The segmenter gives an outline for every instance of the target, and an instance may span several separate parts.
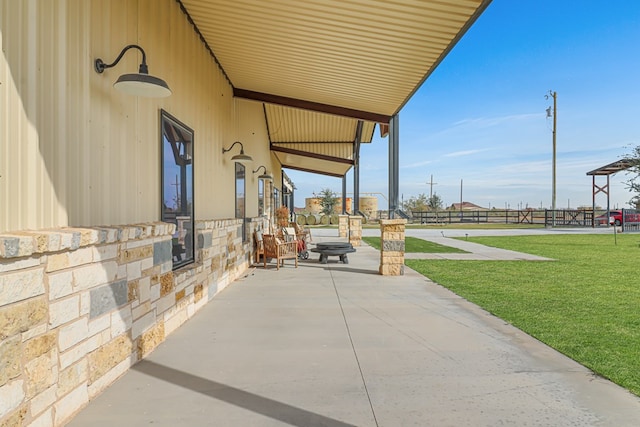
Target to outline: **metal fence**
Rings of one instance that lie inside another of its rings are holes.
[[[458,223],[497,224],[519,224],[542,225],[552,227],[586,227],[607,226],[607,212],[601,210],[594,212],[590,210],[582,210],[560,209],[554,211],[549,209],[503,210],[494,209],[490,210],[475,210],[453,211],[448,210],[438,211],[416,211],[408,213],[408,222],[416,224],[454,224]],[[623,209],[621,225],[617,220],[615,225],[622,226],[622,231],[635,232],[640,232],[640,210]],[[385,219],[389,217],[388,211],[382,210],[378,212],[377,219]]]
[[[548,210],[535,210],[531,209],[523,210],[501,210],[493,209],[491,210],[475,210],[453,211],[448,210],[438,211],[414,211],[409,214],[409,222],[419,224],[434,224],[443,223],[447,224],[462,223],[529,224],[565,226],[592,226],[594,216],[592,211],[580,210],[556,210],[554,216],[554,211]],[[383,211],[378,215],[382,218],[387,217],[387,212]]]
[[[640,210],[632,209],[622,209],[622,230],[625,232],[640,232]]]

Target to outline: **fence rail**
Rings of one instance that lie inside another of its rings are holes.
[[[446,223],[447,224],[458,223],[533,224],[552,226],[570,226],[591,227],[593,224],[594,215],[592,211],[582,210],[555,210],[555,216],[554,211],[548,210],[500,210],[492,209],[494,210],[436,211],[414,211],[409,214],[411,223],[428,224]],[[385,211],[381,211],[379,216],[382,218],[389,214]]]

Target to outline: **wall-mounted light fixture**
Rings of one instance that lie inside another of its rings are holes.
[[[166,97],[172,94],[166,82],[159,78],[148,74],[148,68],[146,62],[146,55],[143,49],[137,45],[134,44],[124,47],[114,62],[110,64],[105,64],[101,58],[95,59],[94,66],[96,73],[103,73],[105,69],[113,67],[119,63],[125,53],[130,49],[134,48],[139,50],[142,54],[142,61],[139,67],[139,72],[136,74],[122,74],[114,84],[115,88],[123,92],[131,95],[156,98],[161,97]]]
[[[264,173],[262,175],[258,176],[258,179],[261,179],[269,181],[273,181],[273,176],[267,172],[266,168],[263,164],[256,169],[257,170],[252,171],[253,174],[257,173],[262,167],[264,169]]]
[[[240,141],[236,141],[227,149],[223,148],[222,152],[223,154],[231,150],[236,144],[240,144],[241,149],[239,154],[232,156],[231,160],[235,162],[242,163],[250,163],[254,160],[252,158],[244,153],[243,145]]]

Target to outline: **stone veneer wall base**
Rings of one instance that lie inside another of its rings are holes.
[[[159,222],[110,227],[64,228],[52,230],[19,232],[0,235],[0,426],[44,425],[55,426],[63,424],[138,361],[152,352],[168,335],[179,327],[249,267],[253,246],[252,240],[242,241],[242,219],[196,221],[196,258],[194,263],[172,271],[172,236],[176,226]],[[246,235],[251,237],[260,220],[246,222]]]

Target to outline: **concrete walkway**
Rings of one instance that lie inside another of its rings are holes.
[[[402,277],[383,277],[377,274],[379,252],[365,245],[349,256],[350,265],[341,264],[331,257],[327,265],[319,265],[315,256],[293,269],[291,260],[281,270],[257,268],[222,292],[158,348],[88,406],[68,425],[75,426],[338,426],[637,426],[640,419],[640,400],[518,330],[408,269]],[[314,232],[314,241],[335,240],[336,230],[328,230],[326,237]]]
[[[462,260],[494,260],[509,261],[516,260],[539,261],[551,261],[551,259],[530,254],[509,250],[495,248],[467,241],[444,237],[424,236],[420,238],[445,246],[448,246],[463,250],[469,253],[405,253],[405,259],[439,259]]]

